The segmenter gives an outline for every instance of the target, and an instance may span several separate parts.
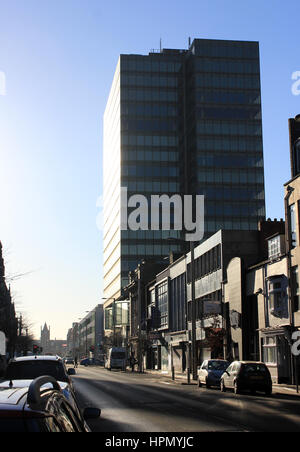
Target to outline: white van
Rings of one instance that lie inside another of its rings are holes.
[[[126,349],[122,347],[113,347],[109,350],[105,366],[108,370],[114,369],[117,369],[126,370]]]

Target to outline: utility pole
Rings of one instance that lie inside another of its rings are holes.
[[[194,246],[194,242],[190,242],[191,256],[191,300],[192,332],[192,351],[191,349],[192,355],[192,372],[193,380],[197,380],[197,355],[196,332],[196,311],[195,288],[195,269]]]
[[[142,363],[142,357],[143,359],[142,350],[142,330],[141,332],[142,326],[142,309],[141,302],[142,304],[141,288],[141,284],[142,272],[143,272],[142,268],[142,264],[139,264],[138,285],[138,295],[137,299],[138,307],[137,305],[138,313],[138,365],[139,371],[141,374],[143,370]]]

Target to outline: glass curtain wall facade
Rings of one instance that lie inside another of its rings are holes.
[[[256,230],[258,221],[265,217],[265,205],[261,105],[259,50],[258,43],[254,42],[195,40],[187,58],[186,71],[188,124],[187,129],[190,191],[205,195],[205,236],[208,237],[218,229],[235,230]]]
[[[139,261],[153,259],[161,263],[170,251],[183,253],[187,249],[176,239],[183,238],[180,231],[141,231],[120,231],[120,187],[127,187],[128,195],[141,194],[149,199],[152,194],[201,194],[205,195],[205,239],[221,228],[231,230],[255,230],[259,219],[265,216],[263,160],[260,91],[259,49],[256,42],[201,40],[195,39],[188,50],[167,49],[147,55],[120,55],[104,117],[104,298],[119,297],[122,288],[128,283],[128,272],[136,268]]]

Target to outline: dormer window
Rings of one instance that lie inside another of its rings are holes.
[[[268,255],[270,261],[275,260],[277,259],[284,254],[284,236],[279,234],[275,236],[268,239]]]

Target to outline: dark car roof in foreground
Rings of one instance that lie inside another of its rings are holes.
[[[62,359],[62,358],[58,356],[46,355],[35,355],[31,356],[27,356],[19,357],[11,359],[10,363],[11,362],[16,362],[33,361],[37,361],[35,360],[42,361],[61,361]]]
[[[236,362],[240,362],[242,364],[254,364],[265,365],[265,363],[264,362],[256,361],[233,361]]]
[[[24,404],[25,402],[24,397],[28,392],[28,387],[26,388],[14,388],[7,387],[3,388],[0,388],[0,415],[1,413],[1,409],[6,409],[10,408],[7,406],[12,406],[16,407],[18,405]]]

